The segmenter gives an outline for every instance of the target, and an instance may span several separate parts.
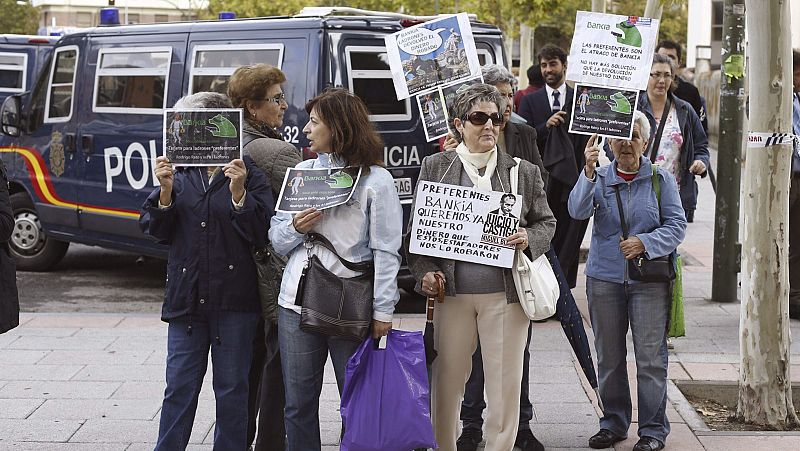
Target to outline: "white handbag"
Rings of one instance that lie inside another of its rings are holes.
[[[543,254],[533,262],[520,250],[516,250],[512,272],[513,278],[521,306],[530,320],[542,320],[550,317],[556,313],[556,305],[560,292],[558,282],[547,257]],[[518,175],[520,162],[520,158],[514,158],[517,163],[510,171],[511,192],[517,195],[518,187]]]

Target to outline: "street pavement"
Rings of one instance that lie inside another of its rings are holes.
[[[157,435],[166,353],[166,326],[153,314],[24,313],[20,327],[0,336],[0,439],[0,450],[135,451],[152,449]],[[718,381],[737,381],[739,360],[738,329],[739,302],[715,303],[708,300],[711,294],[714,196],[708,179],[701,180],[698,210],[681,247],[685,260],[684,285],[686,304],[687,337],[674,340],[675,348],[670,355],[669,377],[673,380]],[[555,320],[535,325],[531,349],[530,393],[534,408],[533,431],[549,450],[588,450],[587,439],[598,430],[598,412],[595,398],[572,354],[559,324]],[[800,449],[800,434],[695,433],[672,404],[680,398],[672,395],[667,414],[673,426],[666,450],[747,450]],[[336,450],[339,433],[338,396],[331,366],[327,367],[321,401],[321,432],[325,450]],[[212,450],[215,405],[208,370],[190,443],[189,450]],[[398,315],[394,321],[397,329],[420,330],[424,327],[423,315]],[[583,275],[573,293],[586,319],[585,325],[590,336]],[[617,450],[630,450],[637,439],[635,422],[627,440],[616,445]],[[635,368],[629,339],[629,370],[635,410]],[[792,361],[800,363],[800,346],[791,344]],[[792,379],[800,382],[800,364],[792,365]],[[800,321],[791,321],[793,335],[800,333]]]

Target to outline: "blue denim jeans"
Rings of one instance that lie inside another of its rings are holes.
[[[167,344],[166,388],[161,413],[158,440],[155,451],[185,450],[190,437],[203,380],[208,364],[209,348],[213,365],[213,386],[216,402],[216,425],[214,435],[214,450],[243,450],[247,448],[248,380],[252,350],[252,344],[259,318],[259,313],[222,311],[197,314],[173,319],[169,322]]]
[[[472,429],[481,431],[483,424],[483,411],[486,407],[484,396],[484,378],[483,363],[479,338],[477,348],[472,357],[472,370],[465,387],[465,394],[461,406],[460,417],[463,429]],[[529,377],[530,355],[529,349],[532,331],[531,325],[529,325],[526,345],[523,357],[523,369],[521,385],[519,430],[530,429],[530,422],[533,417],[533,410],[529,395]]]
[[[344,385],[346,363],[359,347],[359,342],[329,337],[300,330],[300,315],[291,310],[280,307],[278,314],[278,330],[280,351],[285,391],[285,423],[287,438],[287,451],[319,451],[321,447],[319,420],[319,399],[322,388],[325,362],[330,353],[340,396]]]
[[[632,408],[626,362],[626,336],[629,324],[632,333],[637,373],[637,387],[639,436],[653,437],[664,443],[670,431],[670,425],[665,413],[667,398],[667,376],[668,354],[666,342],[670,303],[670,288],[668,283],[649,283],[627,284],[607,282],[587,277],[587,294],[598,359],[599,392],[604,406],[604,414],[600,421],[600,427],[609,430],[619,436],[626,436],[631,422]]]

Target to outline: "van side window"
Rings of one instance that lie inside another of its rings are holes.
[[[370,112],[370,120],[378,122],[385,121],[402,121],[411,119],[410,100],[397,101],[385,47],[359,46],[347,46],[345,50],[349,85],[352,92],[360,97],[366,104]]]
[[[199,45],[194,47],[194,52],[191,70],[189,93],[208,91],[227,93],[228,80],[235,70],[241,66],[262,63],[271,65],[281,69],[284,49],[283,44],[239,44],[234,47],[230,45]]]
[[[167,81],[172,53],[172,47],[158,47],[160,48],[110,49],[99,50],[94,96],[93,111],[112,113],[161,114],[166,96]]]
[[[13,53],[0,53],[0,92],[17,93],[24,92],[26,88],[25,84],[26,82],[27,54]]]
[[[44,122],[66,122],[71,118],[75,85],[76,68],[76,64],[78,57],[78,50],[77,46],[69,46],[56,49],[54,60],[51,70],[46,101],[45,115]]]
[[[479,65],[482,66],[489,64],[495,64],[492,55],[488,50],[484,49],[477,49],[476,53],[478,57]]]

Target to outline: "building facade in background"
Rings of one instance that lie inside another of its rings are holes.
[[[120,10],[120,22],[124,24],[153,23],[176,21],[193,20],[197,18],[201,10],[207,8],[207,0],[117,0],[115,6]],[[108,0],[31,0],[32,5],[41,9],[40,27],[50,29],[54,28],[93,27],[99,24],[101,9],[108,6]]]

